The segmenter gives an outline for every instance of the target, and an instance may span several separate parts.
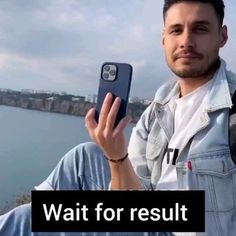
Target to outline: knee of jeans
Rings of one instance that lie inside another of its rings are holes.
[[[29,204],[24,204],[19,206],[15,209],[17,209],[17,214],[26,216],[30,216],[31,214],[31,203],[27,203]]]
[[[96,143],[92,142],[85,142],[87,143],[82,143],[80,144],[76,147],[74,147],[78,150],[76,151],[84,151],[82,152],[88,155],[93,154],[97,154],[99,155],[104,153],[102,151]]]
[[[92,152],[95,151],[101,151],[101,150],[98,145],[94,142],[84,142],[86,143],[82,143],[77,146],[89,152],[92,151]]]
[[[91,142],[86,142],[88,143],[84,143],[77,146],[78,157],[85,165],[94,166],[92,165],[106,166],[106,168],[108,167],[107,164],[108,164],[105,158],[104,159],[104,154],[100,147],[95,143]]]
[[[24,204],[19,206],[15,208],[9,212],[8,213],[9,216],[12,217],[10,216],[14,217],[15,220],[19,219],[23,224],[23,222],[25,223],[29,223],[31,218],[31,205],[30,203],[28,204]]]
[[[72,149],[66,154],[62,160],[63,162],[61,163],[66,163],[66,165],[70,166],[70,165],[74,166],[75,164],[76,163],[87,160],[93,158],[93,160],[96,160],[101,159],[100,156],[104,157],[104,155],[100,148],[95,143],[91,142],[85,142],[87,143],[82,143],[78,145]],[[98,157],[100,158],[95,158]]]
[[[88,142],[86,143],[82,143],[75,147],[64,156],[62,163],[63,165],[73,169],[76,165],[80,170],[88,161],[90,164],[90,159],[94,163],[98,161],[103,161],[104,157],[104,155],[100,148],[94,143],[92,142]]]

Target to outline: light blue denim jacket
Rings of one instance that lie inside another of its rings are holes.
[[[189,130],[192,138],[184,144],[184,149],[180,152],[176,162],[177,179],[179,189],[201,190],[205,190],[205,233],[198,233],[195,235],[220,236],[231,236],[236,235],[236,165],[233,161],[229,146],[229,131],[228,127],[229,119],[229,110],[232,106],[231,96],[236,89],[236,75],[231,72],[226,70],[226,64],[222,59],[220,68],[214,75],[214,83],[204,112],[199,114],[198,121],[193,129]],[[168,103],[172,97],[179,93],[179,85],[175,79],[162,86],[157,92],[154,100],[150,106],[144,112],[132,133],[129,145],[129,156],[136,172],[146,189],[156,189],[156,185],[160,177],[162,164],[166,148],[173,133],[173,115],[170,110]],[[192,169],[188,168],[187,162],[191,162]]]

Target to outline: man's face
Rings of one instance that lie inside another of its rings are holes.
[[[163,44],[167,62],[171,70],[178,76],[182,78],[197,78],[206,76],[209,72],[218,57],[220,47],[223,47],[227,40],[227,28],[219,26],[219,22],[214,9],[210,4],[202,3],[183,3],[174,4],[167,12],[165,20],[165,29],[163,35]]]

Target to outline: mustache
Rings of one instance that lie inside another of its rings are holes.
[[[193,50],[183,50],[179,52],[178,51],[175,55],[174,53],[174,58],[175,60],[183,57],[192,57],[202,59],[203,57],[203,55]]]

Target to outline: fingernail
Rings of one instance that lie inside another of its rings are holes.
[[[121,102],[121,98],[119,97],[117,97],[116,100],[117,102]]]

